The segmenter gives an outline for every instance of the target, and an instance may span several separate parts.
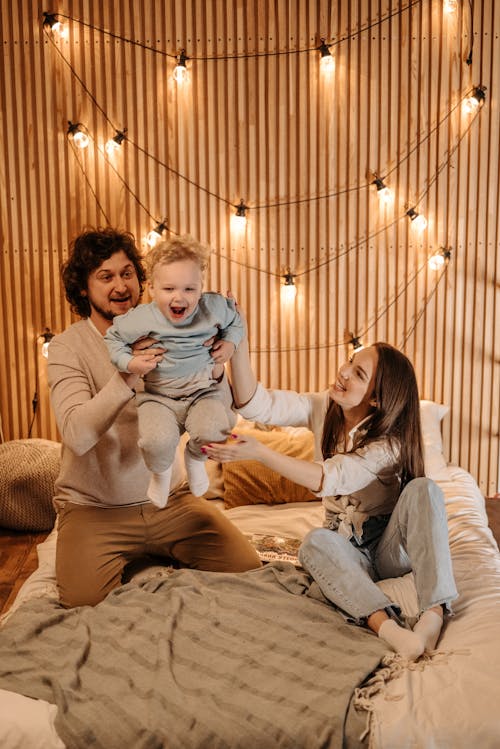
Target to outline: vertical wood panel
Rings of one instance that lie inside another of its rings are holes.
[[[397,3],[386,0],[251,1],[181,0],[139,1],[61,0],[56,11],[71,17],[67,41],[55,41],[42,29],[42,5],[20,0],[13,15],[10,0],[1,0],[2,65],[0,72],[0,324],[6,359],[0,380],[0,410],[5,440],[27,436],[35,391],[40,400],[32,435],[58,439],[46,388],[46,366],[36,337],[47,327],[58,333],[72,321],[58,273],[72,237],[85,225],[110,223],[132,230],[144,250],[143,237],[164,217],[173,233],[191,233],[213,247],[209,285],[219,291],[231,288],[248,313],[253,363],[264,384],[305,390],[325,387],[348,352],[349,334],[362,335],[365,343],[383,339],[402,347],[415,363],[422,395],[451,406],[443,425],[448,458],[472,471],[486,495],[498,489],[500,382],[500,222],[500,106],[500,7],[491,0],[473,3],[473,26],[468,3],[461,3],[457,14],[445,15],[440,0]],[[487,86],[487,101],[471,125],[459,102],[478,83]],[[76,151],[66,137],[67,120],[84,122],[92,136],[86,153]],[[426,257],[444,246],[452,248],[452,259],[443,276],[425,267]],[[337,67],[328,80],[319,70],[319,39],[332,43]],[[241,197],[250,207],[244,236],[234,235],[229,219]],[[181,87],[171,79],[176,56],[183,47],[190,58],[188,82]],[[297,299],[287,308],[280,299],[282,276],[289,269],[296,274]],[[375,172],[394,190],[394,203],[382,208],[371,182]],[[112,160],[103,151],[107,138],[126,126],[128,138]],[[427,231],[417,236],[404,212],[414,206],[429,219]],[[472,65],[465,64],[474,27]]]

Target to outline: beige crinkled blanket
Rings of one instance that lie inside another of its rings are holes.
[[[288,563],[276,562],[246,573],[234,574],[179,570],[164,578],[121,586],[97,606],[64,610],[56,601],[34,600],[22,605],[0,631],[0,687],[57,704],[56,730],[68,749],[160,749],[317,749],[342,748],[346,711],[355,688],[376,668],[384,652],[381,642],[366,630],[347,624],[333,608],[320,600],[308,577]]]

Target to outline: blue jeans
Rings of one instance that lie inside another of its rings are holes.
[[[299,550],[299,562],[318,584],[324,596],[356,622],[360,623],[377,610],[394,611],[394,605],[374,582],[381,579],[401,576],[413,570],[420,612],[442,603],[451,612],[449,603],[457,597],[449,548],[447,518],[442,491],[431,479],[419,478],[409,482],[402,492],[386,526],[378,540],[372,538],[363,546],[363,539],[348,540],[337,532],[326,528],[315,528],[307,534]],[[368,527],[374,530],[369,518]]]

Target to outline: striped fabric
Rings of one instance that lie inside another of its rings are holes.
[[[289,564],[277,562],[247,573],[233,574],[180,570],[140,585],[132,582],[116,590],[98,606],[65,610],[55,601],[34,600],[23,605],[0,631],[0,688],[47,700],[58,706],[57,733],[70,749],[149,749],[164,747],[171,749],[322,749],[342,747],[345,716],[354,689],[375,669],[385,651],[379,639],[365,630],[348,624],[324,600],[306,575]]]

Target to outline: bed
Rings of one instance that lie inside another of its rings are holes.
[[[151,565],[137,572],[99,606],[66,611],[58,605],[54,574],[56,528],[38,548],[39,567],[21,589],[12,607],[0,623],[0,746],[4,749],[71,749],[75,747],[196,749],[222,747],[245,749],[345,747],[349,749],[490,749],[500,746],[498,706],[500,663],[500,554],[487,522],[484,500],[473,477],[460,467],[445,464],[440,427],[447,408],[429,401],[422,401],[426,473],[443,488],[448,515],[451,550],[459,596],[435,652],[411,664],[388,652],[374,634],[346,623],[302,570],[277,552],[260,570],[239,574],[208,573]],[[252,537],[302,538],[309,529],[322,523],[321,503],[249,463],[212,467],[210,496],[243,532]],[[262,429],[257,425],[239,424],[240,429],[254,429],[265,442],[296,456],[307,455],[312,444],[304,430]],[[416,597],[411,575],[379,583],[410,619],[416,612]]]

